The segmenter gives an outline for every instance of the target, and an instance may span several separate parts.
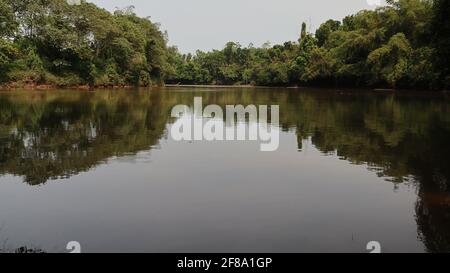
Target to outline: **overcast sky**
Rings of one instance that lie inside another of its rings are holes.
[[[300,31],[301,22],[307,22],[311,31],[315,30],[321,23],[331,18],[340,20],[347,15],[351,14],[363,9],[374,9],[369,3],[375,3],[380,0],[88,0],[111,11],[117,7],[121,8],[131,5],[135,6],[135,12],[140,16],[150,16],[152,21],[161,23],[161,29],[169,32],[170,45],[177,45],[182,52],[194,52],[198,49],[207,50],[215,48],[220,49],[229,41],[234,41],[246,46],[250,43],[259,46],[268,41],[273,44],[298,39]]]

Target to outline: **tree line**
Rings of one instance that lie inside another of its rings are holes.
[[[165,83],[284,86],[297,86],[302,85],[321,86],[440,89],[448,89],[450,85],[449,63],[450,59],[450,0],[388,0],[388,5],[374,10],[364,10],[346,17],[342,21],[328,20],[319,27],[315,33],[308,33],[306,23],[302,25],[299,40],[272,46],[267,43],[258,48],[251,45],[244,47],[238,43],[230,42],[221,50],[213,50],[209,52],[198,51],[194,54],[181,54],[176,47],[167,47],[167,34],[148,18],[138,18],[131,7],[111,13],[83,0],[80,5],[69,5],[66,0],[0,0],[0,84],[47,84],[57,86],[87,85],[92,86],[116,86],[127,85],[146,86]]]
[[[303,23],[298,41],[271,46],[266,44],[259,48],[252,46],[244,47],[237,43],[231,42],[227,43],[224,49],[207,52],[198,51],[194,54],[180,54],[175,50],[170,56],[177,72],[166,80],[171,83],[196,84],[245,84],[271,86],[295,85],[404,88],[439,89],[449,88],[450,84],[449,62],[450,38],[450,1],[446,0],[389,0],[387,6],[371,10],[364,10],[356,14],[345,17],[342,21],[329,20],[322,24],[314,34],[307,32],[307,25]]]

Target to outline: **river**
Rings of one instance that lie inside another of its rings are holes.
[[[51,252],[67,252],[66,245],[69,241],[79,241],[83,252],[365,252],[369,241],[379,241],[384,252],[435,252],[450,251],[450,101],[448,95],[439,93],[267,88],[204,88],[173,87],[148,90],[118,90],[75,91],[61,90],[0,92],[0,250],[10,251],[23,246]],[[272,152],[262,152],[258,141],[175,141],[171,134],[171,127],[177,120],[171,116],[171,109],[178,104],[193,105],[195,97],[201,97],[204,105],[279,105],[279,148]]]

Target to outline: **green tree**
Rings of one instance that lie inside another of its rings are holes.
[[[333,32],[338,30],[341,25],[341,21],[332,20],[328,20],[328,21],[322,24],[321,25],[316,31],[315,35],[319,47],[323,46],[328,39],[329,35]]]
[[[438,72],[442,88],[450,88],[450,70],[449,66],[450,60],[450,35],[449,37],[450,29],[450,0],[435,0],[432,10],[433,14],[430,26],[430,30],[432,31],[432,44],[436,51],[435,65]]]
[[[7,0],[1,0],[0,7],[2,14],[1,20],[11,19],[11,14],[15,15],[13,21],[17,27],[13,28],[9,22],[6,32],[2,27],[0,34],[4,36],[8,35],[19,51],[18,57],[12,66],[16,68],[9,71],[2,77],[3,81],[34,81],[66,86],[82,84],[99,85],[108,85],[112,83],[127,85],[147,85],[153,82],[161,83],[164,77],[173,70],[168,62],[167,36],[159,30],[159,26],[153,23],[147,18],[141,18],[135,15],[131,7],[123,11],[117,11],[113,14],[99,8],[93,4],[82,1],[80,5],[70,5],[64,0],[27,0],[23,1]],[[39,67],[27,65],[30,59],[41,60]],[[40,77],[28,77],[38,73]],[[35,55],[31,59],[30,52]]]
[[[368,57],[368,61],[377,76],[378,79],[386,81],[390,86],[395,87],[397,82],[401,79],[406,76],[408,65],[408,61],[412,51],[411,45],[406,37],[403,33],[398,33],[392,37],[387,44],[371,52]]]

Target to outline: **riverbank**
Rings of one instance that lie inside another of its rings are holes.
[[[138,87],[131,85],[97,85],[93,86],[87,85],[62,85],[64,86],[49,84],[23,84],[12,83],[8,84],[0,84],[0,90],[14,90],[18,89],[31,90],[42,90],[63,89],[80,90],[103,89],[132,89]],[[156,85],[152,87],[161,87]],[[141,87],[149,87],[147,86],[138,86]]]
[[[350,90],[358,90],[380,92],[390,92],[413,93],[450,93],[450,90],[431,90],[409,89],[403,89],[381,88],[357,87],[336,87],[314,86],[272,86],[250,85],[200,85],[178,84],[165,84],[164,87],[175,88],[194,88],[217,89],[229,88],[236,89],[242,88],[265,89],[278,89],[282,88],[303,90],[306,89],[329,90],[343,90],[341,91]]]
[[[55,89],[76,90],[91,90],[96,89],[100,90],[107,89],[123,89],[150,88],[159,88],[163,87],[172,88],[184,88],[219,89],[239,89],[243,88],[258,89],[278,89],[283,88],[301,90],[307,89],[326,90],[330,90],[353,91],[355,90],[381,92],[394,92],[414,94],[421,93],[450,93],[450,90],[430,90],[408,89],[375,88],[361,87],[357,88],[353,87],[336,87],[314,86],[273,86],[251,85],[212,85],[204,84],[200,85],[188,84],[168,84],[148,86],[120,85],[97,85],[93,86],[85,85],[74,85],[64,86],[49,84],[25,84],[12,83],[8,84],[0,84],[0,90],[6,91],[11,90],[51,90]]]
[[[221,89],[225,88],[229,89],[229,88],[233,89],[246,88],[261,89],[259,88],[270,89],[284,88],[291,89],[298,89],[305,88],[307,87],[293,86],[272,86],[252,85],[216,85],[210,84],[212,85],[205,84],[199,85],[179,84],[165,84],[164,87],[173,88],[177,87],[182,88],[196,88]]]

